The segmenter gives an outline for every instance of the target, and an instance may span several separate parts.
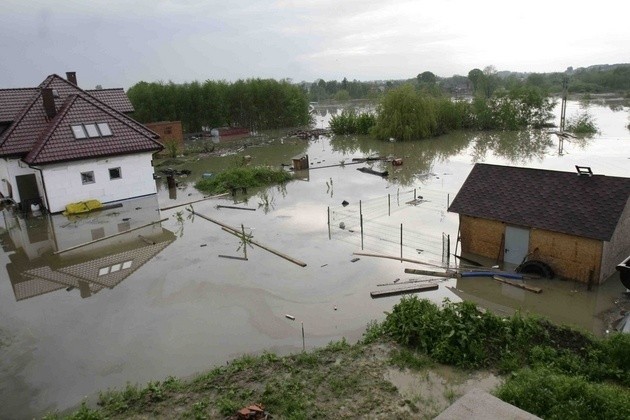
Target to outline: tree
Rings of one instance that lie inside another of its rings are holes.
[[[435,135],[437,128],[437,119],[435,109],[432,101],[416,91],[412,85],[406,84],[391,90],[386,94],[378,108],[377,115],[377,120],[374,130],[376,137],[382,139],[392,138],[405,141],[426,138]]]
[[[486,77],[480,69],[476,68],[471,70],[468,74],[468,78],[472,84],[473,88],[473,95],[477,95],[485,90],[485,81]]]
[[[433,73],[429,71],[425,71],[425,72],[418,74],[417,79],[419,84],[423,84],[431,86],[435,85],[437,81],[437,77]]]

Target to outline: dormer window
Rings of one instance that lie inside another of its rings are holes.
[[[112,132],[107,122],[103,122],[101,123],[75,124],[71,126],[75,139],[94,138],[111,136]]]

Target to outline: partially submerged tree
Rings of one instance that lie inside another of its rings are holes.
[[[437,127],[437,118],[433,101],[417,92],[412,85],[405,84],[390,91],[385,95],[378,108],[376,125],[374,129],[374,133],[378,139],[388,139],[392,138],[405,141],[430,137],[435,135]]]

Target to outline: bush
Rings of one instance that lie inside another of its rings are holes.
[[[262,187],[286,182],[291,179],[291,175],[284,170],[265,167],[236,167],[220,173],[208,179],[202,179],[195,184],[196,188],[208,194],[219,194],[231,191],[236,188],[251,188]]]
[[[545,369],[523,369],[513,376],[497,390],[496,395],[501,399],[531,413],[546,419],[604,419],[609,420],[630,418],[630,391],[614,385],[590,383],[580,376],[568,376]]]
[[[350,134],[355,134],[368,135],[376,120],[374,115],[370,113],[361,113],[357,115],[353,110],[348,110],[344,109],[341,114],[335,116],[331,119],[330,124],[331,131],[335,134],[341,135]]]
[[[566,130],[578,134],[594,134],[598,132],[598,129],[594,119],[587,111],[583,111],[574,115],[567,121]]]

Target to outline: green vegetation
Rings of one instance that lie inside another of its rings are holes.
[[[334,80],[326,81],[320,79],[310,84],[302,84],[303,89],[309,92],[309,100],[315,102],[325,101],[331,99],[338,100],[361,99],[372,99],[378,96],[379,91],[377,82],[362,82],[355,80],[349,81],[345,78],[340,82]]]
[[[567,120],[566,129],[568,131],[577,134],[585,134],[585,135],[598,133],[598,129],[594,119],[587,111],[583,111],[574,115]]]
[[[352,110],[344,109],[341,114],[332,117],[330,124],[330,128],[333,133],[341,135],[350,134],[356,134],[365,135],[369,134],[371,129],[375,124],[376,118],[373,114],[368,112],[357,114]]]
[[[157,82],[152,83],[140,82],[131,87],[127,93],[135,109],[134,117],[141,122],[172,120],[181,120],[185,132],[199,132],[203,127],[240,126],[255,130],[269,129],[307,125],[310,121],[308,110],[308,98],[301,88],[286,81],[278,81],[271,79],[247,79],[233,83],[209,81],[202,83],[196,82],[181,84]]]
[[[267,167],[235,167],[226,170],[211,177],[211,178],[199,180],[195,185],[196,188],[208,194],[219,194],[229,192],[234,189],[243,188],[251,188],[262,187],[286,182],[292,178],[291,174],[281,169],[275,169]]]
[[[411,349],[427,355],[435,361],[468,369],[495,368],[510,376],[498,392],[499,397],[534,414],[547,418],[608,419],[629,418],[630,414],[630,353],[630,334],[617,334],[602,340],[565,327],[556,326],[540,318],[516,316],[504,318],[480,310],[471,302],[453,303],[446,300],[442,308],[427,300],[421,300],[415,297],[401,299],[381,325],[370,325],[369,336],[376,337],[378,331]]]
[[[377,109],[376,124],[372,132],[377,138],[384,139],[392,138],[404,141],[422,139],[439,135],[455,130],[464,129],[487,130],[520,130],[532,127],[537,128],[545,126],[553,116],[552,112],[555,102],[540,88],[520,85],[508,90],[499,90],[489,96],[488,83],[477,80],[479,92],[471,103],[442,96],[433,96],[425,90],[415,89],[413,85],[407,84],[391,90],[386,93]],[[340,116],[340,123],[349,120],[348,116]],[[342,127],[351,124],[338,124]],[[485,77],[482,72],[479,78]]]
[[[571,376],[544,369],[522,369],[497,390],[497,396],[507,402],[546,419],[605,419],[610,420],[617,419],[621,420],[630,418],[630,393],[627,388],[609,384],[595,384],[579,376]]]

